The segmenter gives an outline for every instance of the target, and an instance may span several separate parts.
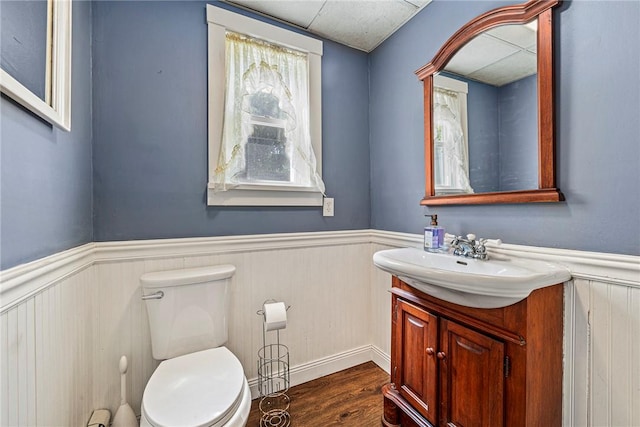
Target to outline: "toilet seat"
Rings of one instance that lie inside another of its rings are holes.
[[[190,426],[195,427],[215,427],[222,426],[233,417],[242,402],[246,381],[242,367],[238,359],[225,347],[218,347],[162,361],[147,383],[143,396],[142,407],[143,417],[154,427]]]

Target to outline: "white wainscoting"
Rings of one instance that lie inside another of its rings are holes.
[[[255,393],[256,351],[262,345],[261,318],[255,314],[265,299],[272,298],[290,303],[289,324],[280,339],[290,347],[293,385],[369,360],[389,371],[390,335],[390,276],[372,266],[371,257],[375,251],[396,246],[420,246],[420,235],[368,230],[124,242],[93,243],[1,272],[0,287],[0,425],[85,425],[92,409],[107,407],[114,412],[119,404],[118,359],[123,353],[129,357],[130,372],[127,397],[137,413],[144,386],[158,363],[151,358],[148,324],[138,279],[143,272],[225,263],[238,267],[232,286],[229,348],[240,358]],[[508,245],[490,248],[491,255],[548,259],[566,265],[575,277],[566,287],[565,324],[564,426],[640,426],[640,257],[635,257]]]
[[[567,288],[568,300],[573,305],[565,307],[571,331],[565,334],[565,375],[565,381],[569,376],[573,381],[565,384],[565,419],[568,426],[640,426],[640,288],[595,280],[575,279],[572,285]]]
[[[58,426],[85,425],[93,408],[108,408],[114,413],[120,402],[118,361],[121,355],[129,357],[128,399],[137,414],[145,385],[158,363],[152,359],[148,322],[138,278],[145,272],[229,263],[237,267],[231,289],[228,347],[239,357],[255,394],[257,350],[262,346],[262,318],[256,314],[266,299],[284,300],[291,308],[288,313],[288,327],[280,333],[281,342],[289,346],[292,384],[298,384],[373,359],[370,341],[371,293],[369,274],[371,270],[370,231],[357,231],[198,239],[179,239],[152,241],[94,243],[3,272],[1,282],[0,342],[1,346],[0,425],[37,425]]]

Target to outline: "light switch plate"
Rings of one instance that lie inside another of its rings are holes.
[[[328,217],[333,217],[334,215],[334,198],[329,198],[325,197],[323,203],[323,216]]]

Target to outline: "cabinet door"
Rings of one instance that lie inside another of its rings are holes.
[[[504,352],[504,343],[448,320],[441,318],[441,350],[437,355],[440,365],[441,402],[440,427],[498,427],[504,425]]]
[[[397,356],[394,369],[398,369],[395,375],[396,386],[402,396],[416,409],[432,423],[436,423],[437,397],[437,364],[436,360],[438,327],[437,322],[437,317],[426,311],[405,301],[397,300],[396,339]]]

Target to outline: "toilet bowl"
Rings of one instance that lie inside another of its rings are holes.
[[[161,362],[147,384],[143,397],[141,415],[141,426],[158,427],[180,426],[201,427],[240,427],[246,425],[251,405],[251,396],[248,385],[239,361],[226,347],[220,347],[178,357]]]
[[[141,407],[141,427],[244,427],[247,422],[251,404],[251,394],[241,363],[234,354],[223,345],[227,339],[227,289],[236,267],[225,265],[212,267],[166,271],[144,274],[141,279],[150,325],[153,357],[162,361],[150,378],[144,390]]]

